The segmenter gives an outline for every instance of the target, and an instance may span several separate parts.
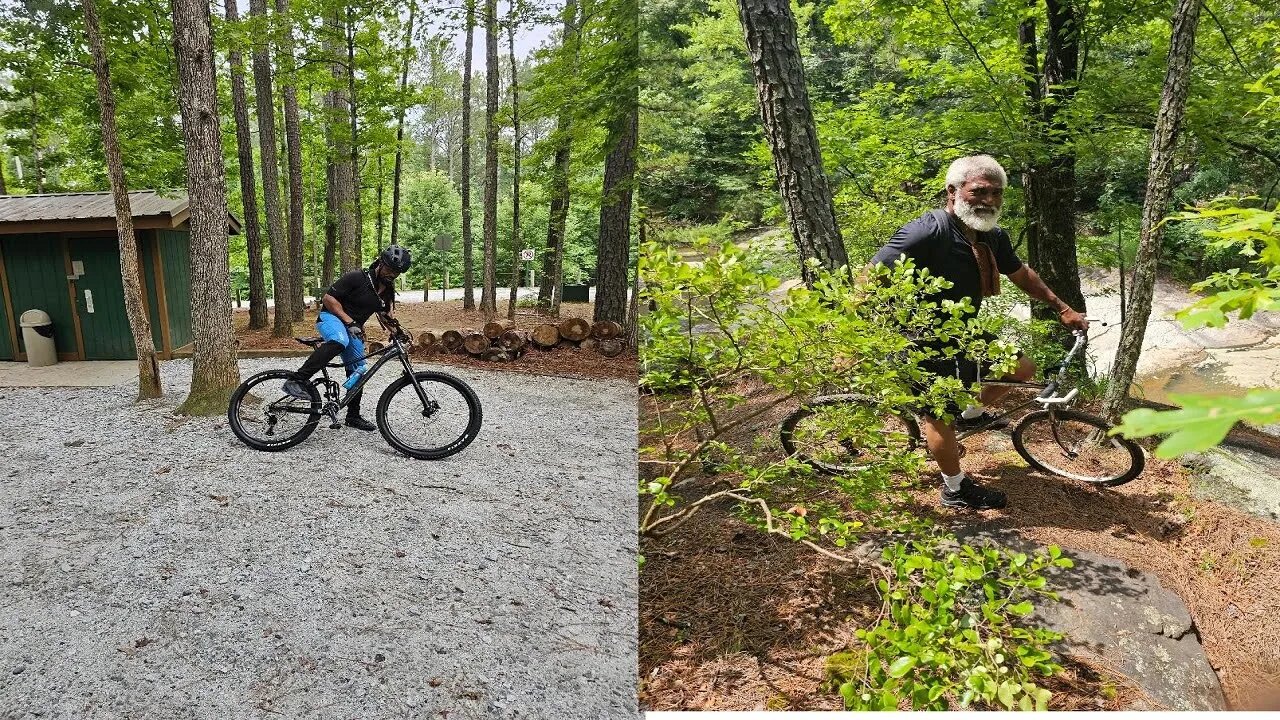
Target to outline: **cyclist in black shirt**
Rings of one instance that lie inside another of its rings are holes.
[[[318,346],[298,371],[304,378],[309,379],[337,356],[342,355],[348,377],[364,370],[363,358],[365,354],[363,325],[373,313],[385,313],[389,318],[394,307],[394,279],[411,265],[410,253],[406,249],[393,245],[385,249],[369,268],[350,271],[340,276],[322,297],[323,308],[317,321],[317,330],[326,341]],[[345,425],[364,431],[376,430],[376,425],[360,415],[360,391],[348,399]],[[296,380],[284,383],[284,392],[300,399],[309,400],[311,395]]]
[[[1075,330],[1087,330],[1088,321],[1055,295],[1038,274],[1018,258],[1005,231],[997,226],[1007,179],[1004,169],[989,155],[962,157],[951,164],[946,177],[947,204],[945,210],[934,210],[903,226],[873,258],[872,263],[896,264],[903,255],[912,259],[917,268],[924,268],[954,284],[934,299],[970,300],[976,311],[984,297],[999,293],[999,274],[1004,274],[1025,293],[1058,309],[1061,323]],[[944,477],[940,500],[944,506],[983,509],[1005,507],[1005,493],[975,484],[961,469],[954,425],[966,429],[985,424],[992,419],[982,406],[995,401],[1009,389],[992,387],[982,389],[978,405],[964,409],[954,423],[923,415],[925,440]],[[934,375],[953,375],[968,384],[978,381],[980,364],[970,358],[957,357],[928,360],[921,367]],[[1036,367],[1028,357],[1019,354],[1017,371],[1005,379],[1024,381],[1032,379]]]

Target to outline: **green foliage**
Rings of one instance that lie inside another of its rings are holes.
[[[914,709],[946,710],[954,705],[1045,711],[1052,692],[1035,684],[1036,677],[1050,676],[1061,670],[1048,648],[1062,635],[1030,626],[1026,620],[1038,599],[1058,599],[1046,586],[1045,571],[1052,566],[1068,568],[1073,564],[1056,546],[1032,554],[954,544],[954,538],[929,538],[890,545],[882,554],[889,568],[877,584],[884,606],[879,623],[855,633],[861,645],[827,663],[828,685],[838,690],[849,710],[895,710],[905,704]]]
[[[1143,408],[1125,414],[1123,423],[1111,432],[1133,438],[1163,434],[1170,434],[1158,447],[1156,453],[1158,457],[1171,458],[1190,452],[1203,451],[1221,443],[1236,422],[1252,422],[1260,425],[1280,421],[1280,391],[1266,390],[1253,390],[1240,397],[1188,395],[1172,395],[1170,399],[1181,406],[1179,410],[1159,411]]]

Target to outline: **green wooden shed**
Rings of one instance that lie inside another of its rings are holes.
[[[18,318],[29,309],[41,309],[52,317],[56,350],[60,360],[134,359],[136,355],[125,307],[112,193],[66,193],[0,197],[0,360],[27,360]],[[138,248],[145,303],[158,356],[166,360],[191,343],[189,235],[189,201],[184,191],[166,193],[144,190],[129,193]],[[241,225],[234,216],[228,216],[229,232],[238,233]]]

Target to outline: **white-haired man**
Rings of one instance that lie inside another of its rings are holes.
[[[1087,330],[1088,321],[1056,296],[1033,270],[1018,258],[1005,231],[998,226],[1007,176],[998,162],[986,154],[959,158],[951,164],[946,176],[946,209],[931,211],[901,227],[873,258],[872,263],[896,264],[903,255],[912,259],[915,265],[952,282],[954,286],[941,292],[934,300],[969,298],[975,309],[981,306],[982,298],[999,293],[999,274],[1004,274],[1023,291],[1057,309],[1062,323],[1072,329]],[[926,443],[943,476],[941,500],[943,506],[976,509],[1004,508],[1007,499],[1003,492],[976,484],[962,471],[955,426],[965,429],[989,423],[992,418],[983,407],[1007,392],[1007,388],[986,387],[980,392],[978,405],[965,408],[954,423],[939,417],[922,417]],[[963,357],[929,359],[921,367],[934,375],[958,376],[966,385],[977,381],[981,369],[976,361]],[[1036,365],[1020,353],[1016,372],[1002,379],[1031,380]]]

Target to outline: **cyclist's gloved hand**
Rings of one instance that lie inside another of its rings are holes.
[[[364,332],[362,327],[353,323],[346,326],[349,336],[355,339],[364,340]]]

